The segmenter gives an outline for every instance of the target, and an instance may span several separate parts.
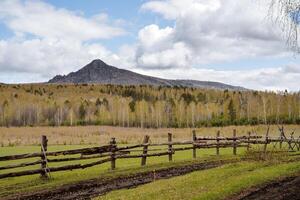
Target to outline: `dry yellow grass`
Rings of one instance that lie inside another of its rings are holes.
[[[0,127],[0,145],[3,146],[29,145],[40,144],[40,135],[47,135],[50,144],[103,144],[108,143],[111,137],[116,137],[118,143],[134,143],[141,142],[144,135],[149,134],[152,142],[158,142],[167,141],[167,132],[173,133],[174,141],[191,140],[192,131],[194,129],[184,128],[180,129],[170,128],[152,129],[130,128],[103,126],[77,126],[75,127],[12,127],[10,128]],[[206,136],[215,136],[217,131],[220,130],[222,136],[231,136],[234,128],[236,129],[238,135],[246,135],[248,131],[255,132],[259,135],[264,135],[267,129],[267,125],[260,125],[256,126],[237,126],[200,128],[195,129],[197,131],[197,135]],[[300,125],[286,125],[285,130],[288,137],[291,132],[295,131],[295,137],[300,137]],[[273,125],[270,128],[270,136],[278,136],[279,132],[277,126]]]

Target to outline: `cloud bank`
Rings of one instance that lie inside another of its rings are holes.
[[[291,53],[287,52],[280,30],[266,18],[268,10],[267,1],[239,0],[180,0],[148,1],[141,5],[139,15],[146,15],[150,12],[163,20],[169,21],[168,26],[160,26],[156,23],[146,24],[136,33],[127,33],[125,25],[120,25],[117,20],[111,19],[108,13],[100,13],[88,17],[81,13],[55,7],[43,1],[24,0],[1,0],[0,5],[0,23],[4,24],[12,33],[11,37],[4,39],[0,39],[0,81],[11,82],[21,82],[46,81],[57,74],[65,74],[78,69],[92,60],[99,58],[110,64],[145,74],[166,78],[207,80],[223,82],[255,89],[281,89],[300,90],[297,81],[300,77],[300,67],[297,61],[291,58]],[[266,58],[283,59],[287,60],[286,65],[280,66],[272,64],[266,68],[260,68],[256,67],[244,69],[225,68],[221,70],[213,69],[206,66],[222,65],[222,63],[232,63],[244,60],[257,60]],[[118,37],[126,37],[127,34],[136,34],[136,42],[124,45],[115,51],[108,50],[103,41],[111,41]]]

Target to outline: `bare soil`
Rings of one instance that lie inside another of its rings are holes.
[[[241,194],[234,198],[229,198],[232,200],[300,200],[300,174],[297,176],[289,177],[274,181],[266,184],[262,186],[249,189],[241,193]]]
[[[165,169],[161,169],[154,171],[139,173],[125,176],[121,176],[116,178],[110,179],[96,179],[85,181],[70,185],[66,185],[61,187],[42,191],[24,194],[19,194],[15,196],[5,198],[5,200],[82,200],[91,199],[92,197],[99,196],[111,191],[126,188],[132,188],[144,184],[152,182],[156,180],[169,178],[186,174],[194,171],[215,168],[233,161],[225,161],[209,161],[209,162],[193,164],[176,167],[173,167]]]

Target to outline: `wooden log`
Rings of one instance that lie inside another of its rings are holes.
[[[245,139],[244,140],[248,139],[248,136],[242,136],[238,137],[235,137],[237,138],[231,137],[221,137],[217,138],[220,140],[241,140]],[[204,141],[207,140],[217,140],[217,139],[216,137],[207,137],[199,136],[198,135],[197,140],[203,141],[204,139]],[[251,136],[251,139],[257,139],[262,138],[262,136]]]
[[[237,150],[236,145],[237,147],[236,140],[237,140],[236,137],[236,129],[234,129],[233,132],[233,155],[236,155],[237,154]]]
[[[175,142],[168,143],[170,142],[164,143],[155,143],[145,144],[148,146],[158,146],[173,145],[186,145],[193,144],[191,145],[196,144],[206,144],[207,142],[208,141],[204,141],[196,140],[195,142],[193,141]],[[143,146],[145,146],[144,144]]]
[[[173,151],[182,151],[191,150],[195,148],[197,149],[201,149],[204,148],[202,149],[212,148],[216,148],[216,147],[215,143],[214,145],[200,145],[195,147],[191,146],[193,147],[183,147],[173,148]],[[232,143],[231,145],[226,144],[228,145],[225,145],[219,144],[219,148],[227,148],[232,147]],[[236,147],[247,147],[247,145],[236,145]]]
[[[0,161],[5,161],[14,160],[23,159],[37,157],[41,157],[42,154],[40,153],[30,153],[28,154],[24,154],[14,155],[4,156],[0,157]]]
[[[95,147],[89,148],[85,148],[70,150],[60,151],[52,152],[48,152],[47,151],[46,156],[52,156],[69,155],[73,155],[77,154],[88,155],[101,153],[110,152],[111,150],[111,146],[109,145],[105,145],[107,146]],[[14,155],[4,156],[0,157],[0,161],[4,161],[13,160],[23,159],[37,157],[41,157],[42,155],[42,153],[38,152],[40,153],[33,153]]]
[[[169,143],[168,148],[169,156],[168,154],[169,161],[172,161],[172,154],[173,156],[172,152],[173,152],[172,146],[171,142],[172,144],[172,133],[168,133],[168,141],[170,144]]]
[[[282,149],[282,148],[283,138],[284,140],[282,133],[280,132],[279,146],[280,149]]]
[[[99,161],[97,161],[90,163],[86,164],[82,164],[80,168],[83,169],[97,165],[98,165],[111,161],[111,158],[107,158]]]
[[[111,146],[111,169],[114,170],[116,166],[116,156],[115,158],[116,154],[115,156],[116,146],[116,140],[115,138],[111,138],[110,144]]]
[[[156,151],[165,151],[169,149],[167,148],[161,148],[149,149],[149,147],[147,151],[149,152]],[[131,153],[132,152],[141,152],[144,150],[142,149],[134,149],[129,151],[127,151]],[[124,152],[122,151],[117,151],[120,152]]]
[[[83,169],[97,165],[103,164],[103,163],[111,161],[111,159],[109,158],[102,160],[86,164],[79,164],[69,165],[58,167],[52,167],[48,169],[52,172],[63,171],[79,169]],[[43,170],[41,169],[36,169],[34,170],[29,170],[18,172],[13,172],[4,174],[0,174],[0,179],[1,179],[9,177],[16,177],[21,176],[38,174],[42,173]]]
[[[269,131],[270,127],[269,125],[266,133],[265,140],[264,149],[263,150],[265,154],[267,151],[267,146],[269,142]]]
[[[250,149],[251,133],[249,130],[248,135],[248,139],[247,140],[248,144],[247,147],[247,151],[251,150]]]
[[[36,169],[34,170],[29,170],[18,172],[13,172],[2,174],[0,174],[0,179],[11,177],[16,177],[28,175],[40,174],[43,170],[41,169]]]
[[[48,141],[46,136],[44,135],[42,135],[41,140],[41,172],[40,174],[41,178],[46,179],[50,177],[48,177],[47,160],[46,154],[47,150],[47,143]]]
[[[147,165],[146,164],[146,160],[147,156],[142,156],[141,162],[141,166]],[[143,142],[143,144],[148,144],[149,140],[149,136],[147,135],[145,135]],[[149,145],[145,145],[143,149],[143,155],[146,155],[147,154],[148,146]]]
[[[192,132],[192,139],[194,143],[195,143],[197,139],[196,135],[196,131],[194,129]],[[196,151],[197,149],[195,144],[193,144],[193,158],[196,158]]]
[[[41,164],[42,161],[40,160],[36,160],[38,161],[30,162],[22,163],[18,164],[10,165],[0,167],[0,170],[4,170],[8,169],[17,168],[36,165],[39,164]]]
[[[123,147],[119,147],[115,150],[120,151],[127,150],[137,148],[145,146],[142,144],[137,144],[139,145],[135,145]]]
[[[220,135],[220,131],[217,131],[216,138],[217,138],[216,143],[217,141],[216,152],[217,157],[220,153],[219,150],[219,144],[220,140],[219,139]]]
[[[130,155],[123,155],[117,156],[118,159],[131,158],[136,158],[151,157],[162,156],[169,155],[170,153],[169,151],[165,152],[157,153],[150,154],[146,154]],[[173,154],[174,154],[174,150],[173,152],[170,152]]]
[[[239,143],[243,143],[250,144],[248,143],[253,144],[265,144],[266,142],[265,141],[251,140],[250,141],[246,140],[241,140],[237,141]],[[269,140],[268,142],[270,143],[272,141]]]
[[[109,154],[98,155],[88,156],[84,156],[72,158],[68,158],[54,159],[48,159],[47,158],[48,162],[64,162],[68,161],[85,160],[99,158],[107,157],[111,157],[111,153],[107,153]],[[127,151],[123,151],[115,153],[115,155],[121,155],[128,154],[131,152]]]
[[[281,142],[279,141],[290,143],[291,144],[300,142],[300,140],[296,139],[284,139],[280,140],[282,139],[277,139],[271,138],[269,137],[268,141],[271,142]]]
[[[52,156],[53,153],[53,156],[64,155],[72,155],[77,154],[88,155],[104,153],[110,152],[112,151],[111,146],[112,145],[108,145],[99,147],[85,148],[76,150],[62,151],[61,154],[59,152],[55,152],[50,154]]]
[[[195,142],[191,141],[186,141],[182,142],[173,142],[159,143],[152,143],[143,145],[143,146],[147,145],[148,146],[157,146],[172,145],[183,145],[192,144]]]
[[[293,150],[292,151],[294,150],[294,146],[292,144],[292,140],[294,143],[294,135],[293,137],[294,132],[293,131],[290,135],[290,141],[288,141],[289,146],[289,150]]]

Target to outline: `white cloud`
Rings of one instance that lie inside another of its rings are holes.
[[[121,35],[125,33],[123,29],[109,25],[108,18],[104,13],[88,18],[86,18],[74,12],[64,9],[58,9],[49,4],[39,1],[25,1],[25,2],[17,0],[2,0],[0,3],[0,17],[9,28],[15,32],[25,33],[40,37],[67,39],[73,39],[83,41],[94,39],[106,39]]]
[[[17,41],[13,40],[5,41],[0,41],[0,71],[3,73],[37,73],[46,80],[58,73],[58,72],[64,74],[68,73],[83,66],[95,58],[103,58],[107,62],[113,64],[126,63],[126,60],[111,52],[99,44],[84,44],[79,41],[65,40],[34,39],[33,39],[31,40]]]
[[[233,62],[242,59],[259,59],[269,57],[280,57],[287,58],[288,54],[285,49],[285,43],[281,39],[279,32],[266,18],[268,8],[261,1],[245,0],[181,0],[149,1],[142,6],[142,10],[157,13],[164,18],[174,22],[174,26],[160,27],[156,24],[151,24],[144,27],[138,32],[136,43],[122,46],[118,51],[113,52],[104,47],[98,40],[113,38],[126,33],[121,27],[125,26],[123,20],[111,20],[107,14],[101,13],[88,18],[83,14],[64,9],[57,8],[41,1],[35,1],[1,0],[0,5],[0,19],[10,30],[14,32],[14,36],[8,39],[0,39],[0,80],[7,82],[20,82],[45,81],[57,74],[65,74],[78,69],[95,58],[99,58],[112,65],[133,70],[144,74],[167,78],[188,79],[216,81],[258,89],[281,89],[300,90],[297,82],[300,78],[300,68],[298,64],[288,65],[283,67],[277,66],[262,69],[244,70],[219,70],[207,69],[207,64],[221,63],[225,61]]]
[[[26,74],[27,82],[34,81],[46,81],[55,75],[60,74],[65,74],[80,68],[94,59],[100,58],[109,63],[119,65],[120,63],[129,64],[126,58],[120,58],[117,54],[107,50],[104,46],[92,40],[112,38],[124,34],[125,30],[113,25],[115,21],[109,20],[108,16],[103,13],[87,18],[82,14],[73,12],[65,9],[60,9],[41,1],[36,1],[2,0],[0,3],[0,20],[11,30],[15,33],[11,38],[4,40],[0,40],[0,68],[2,80],[9,82],[18,82],[25,79],[14,79]],[[119,24],[118,20],[115,24]]]
[[[221,82],[238,86],[242,86],[250,89],[265,90],[283,90],[287,89],[290,91],[299,91],[299,83],[295,80],[300,80],[300,74],[299,70],[296,73],[292,72],[286,73],[291,67],[291,66],[295,69],[299,69],[300,65],[288,65],[283,67],[266,68],[247,70],[219,70],[207,69],[191,68],[188,70],[181,68],[174,69],[156,70],[135,69],[136,72],[158,77],[170,79],[191,79],[205,81],[214,81]]]
[[[165,64],[168,63],[160,56],[166,52],[185,52],[189,55],[182,56],[176,55],[168,57],[171,59],[177,57],[176,63],[185,63],[186,67],[193,66],[203,67],[207,64],[211,64],[226,61],[232,61],[247,58],[270,57],[283,57],[287,55],[284,41],[281,40],[279,29],[275,28],[266,18],[268,10],[266,4],[251,0],[235,1],[237,0],[189,0],[185,1],[179,0],[167,0],[165,1],[150,1],[144,4],[141,9],[145,11],[149,11],[161,14],[164,18],[174,20],[174,27],[161,28],[156,25],[149,25],[142,29],[139,34],[139,46],[136,60],[139,67],[146,68],[166,68]],[[174,51],[174,44],[181,43],[182,50],[178,50]],[[172,61],[168,67],[185,67],[180,65],[174,65]],[[140,63],[141,59],[149,62],[148,64],[144,62]],[[152,41],[150,35],[156,40]],[[154,45],[148,45],[148,43],[154,43]],[[157,62],[152,62],[155,58]]]
[[[218,0],[187,0],[183,1],[177,0],[169,0],[167,1],[150,1],[142,5],[141,9],[144,10],[150,10],[154,12],[158,13],[164,16],[164,18],[169,19],[175,19],[186,14],[191,11],[197,11],[197,13],[202,14],[206,14],[206,12],[211,12],[215,11],[220,8],[220,1]]]
[[[186,46],[186,44],[182,42],[176,42],[174,39],[174,28],[168,27],[161,29],[156,25],[152,24],[152,25],[147,26],[140,30],[138,36],[139,40],[139,44],[137,45],[136,52],[135,57],[136,55],[136,64],[138,67],[154,69],[153,68],[159,69],[168,68],[184,67],[188,67],[191,57],[190,58],[191,53],[190,48]]]

